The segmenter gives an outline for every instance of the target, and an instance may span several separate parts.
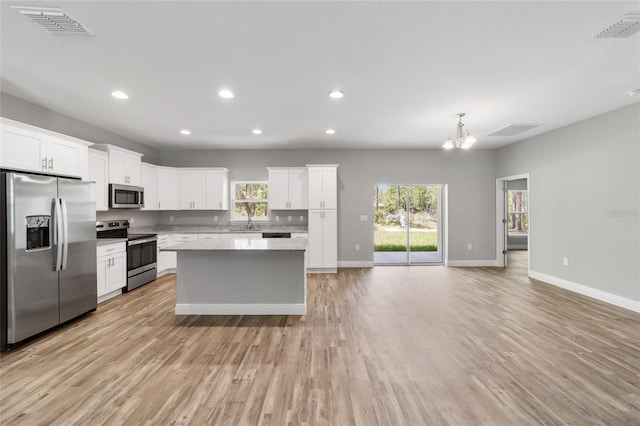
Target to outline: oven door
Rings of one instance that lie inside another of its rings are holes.
[[[128,241],[127,254],[127,262],[128,278],[152,269],[156,269],[157,259],[157,238],[152,238]]]
[[[110,184],[109,187],[109,202],[110,208],[140,208],[144,206],[144,189],[140,187],[126,185]]]

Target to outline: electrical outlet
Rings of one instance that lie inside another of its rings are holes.
[[[279,216],[275,216],[275,221],[278,222],[279,222],[280,219]]]
[[[563,264],[564,266],[568,266],[569,264],[569,259],[567,258],[563,258]]]
[[[468,245],[468,250],[472,250],[472,245],[470,242]]]
[[[130,224],[134,224],[135,220],[135,219],[134,217],[130,217],[129,222]]]
[[[288,221],[291,222],[292,220],[292,216],[288,216]]]
[[[171,222],[175,221],[174,220],[174,216],[169,216],[170,223]]]
[[[218,216],[214,216],[213,218],[214,222],[217,222],[218,220]]]
[[[360,245],[358,244],[356,244],[355,247],[356,250],[360,250]]]

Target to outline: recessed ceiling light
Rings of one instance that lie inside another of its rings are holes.
[[[262,130],[260,129],[256,129],[258,128],[252,130],[252,132],[253,134],[258,135],[262,134]]]
[[[179,132],[183,135],[189,135],[192,133],[189,130],[185,129],[184,129]]]
[[[333,129],[327,129],[325,133],[331,135],[335,134],[335,130]]]
[[[129,97],[126,93],[122,91],[116,90],[111,93],[112,96],[118,99],[125,100],[127,100]]]
[[[640,95],[640,89],[637,89],[629,91],[626,93],[630,96]]]
[[[219,96],[225,99],[230,99],[234,98],[235,95],[231,91],[227,89],[222,89],[224,90],[220,90],[218,94]]]
[[[329,97],[331,97],[333,99],[339,99],[343,97],[344,95],[344,93],[342,91],[337,90],[329,92]]]

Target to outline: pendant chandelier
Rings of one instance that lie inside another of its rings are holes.
[[[465,113],[458,113],[457,115],[459,118],[457,125],[456,134],[455,140],[452,140],[451,136],[446,140],[443,146],[444,149],[449,150],[454,148],[463,149],[468,149],[478,140],[468,132],[470,131],[463,130],[463,126],[462,119],[465,115]]]

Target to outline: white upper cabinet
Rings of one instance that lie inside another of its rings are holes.
[[[0,167],[8,169],[28,171],[65,176],[88,178],[88,148],[92,143],[25,124],[3,118],[0,121],[1,130],[0,143]]]
[[[157,167],[158,179],[158,206],[157,210],[178,210],[178,170],[170,167]]]
[[[206,173],[204,170],[190,169],[185,168],[181,169],[178,169],[179,183],[178,194],[179,204],[178,206],[180,210],[204,210],[206,205]]]
[[[337,165],[308,165],[308,186],[309,194],[308,198],[309,202],[308,209],[337,209]]]
[[[98,149],[106,150],[109,156],[109,183],[118,184],[141,186],[141,157],[144,155],[111,145],[97,145]]]
[[[141,185],[144,189],[144,206],[141,210],[159,210],[158,193],[158,171],[156,166],[142,162],[141,167]]]
[[[108,211],[108,155],[103,152],[89,149],[88,155],[89,161],[88,180],[96,182],[95,188],[96,198],[96,211]]]
[[[268,168],[269,174],[269,210],[305,210],[308,206],[308,193],[307,172],[306,168]]]
[[[229,206],[229,190],[228,169],[224,168],[217,169],[206,169],[206,210],[228,210]]]

